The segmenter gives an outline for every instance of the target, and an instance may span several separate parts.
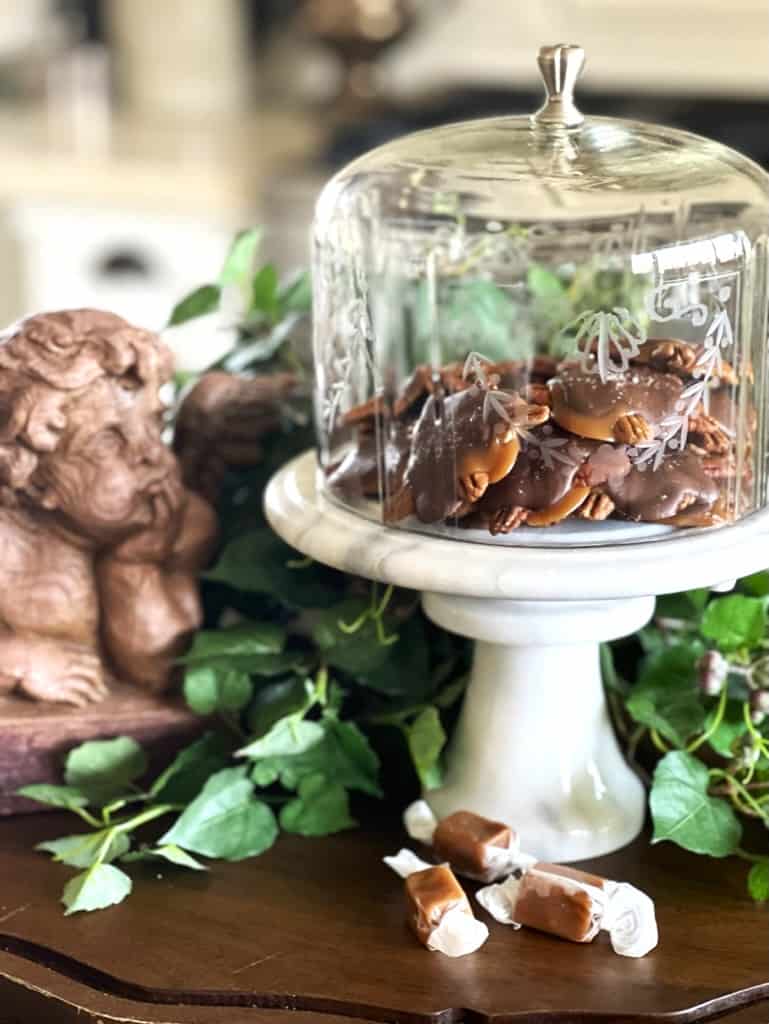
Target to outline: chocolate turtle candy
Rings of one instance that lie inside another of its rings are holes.
[[[658,467],[634,465],[624,477],[608,480],[606,489],[622,516],[635,521],[666,523],[670,525],[715,525],[719,520],[713,508],[719,496],[719,489],[716,483],[705,471],[701,458],[689,449],[667,454]]]
[[[547,426],[532,431],[513,469],[504,480],[490,488],[478,504],[472,521],[485,525],[493,535],[508,532],[525,522],[534,526],[549,526],[561,521],[577,510],[594,492],[594,488],[605,484],[609,476],[618,477],[629,471],[630,465],[624,447],[616,447],[571,435]],[[603,519],[613,510],[603,502],[601,509]]]
[[[583,371],[578,364],[566,364],[549,383],[552,418],[565,430],[584,438],[632,444],[638,444],[652,439],[663,420],[676,413],[684,385],[677,376],[643,366],[633,367],[624,374],[613,376],[604,381],[596,373]]]
[[[504,478],[514,465],[520,449],[516,422],[527,423],[528,404],[517,396],[487,390],[475,384],[469,389],[441,399],[431,395],[426,401],[414,431],[411,456],[406,472],[405,485],[413,496],[414,511],[421,522],[432,523],[454,516],[484,495],[488,486]]]

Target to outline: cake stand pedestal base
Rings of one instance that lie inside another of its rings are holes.
[[[572,861],[613,851],[638,836],[646,813],[643,785],[623,760],[610,723],[601,680],[598,643],[634,632],[651,618],[654,598],[576,602],[499,600],[426,593],[422,598],[425,613],[441,627],[476,640],[472,674],[461,715],[450,749],[444,786],[425,795],[439,819],[457,809],[470,808],[489,817],[511,823],[522,837],[524,849],[543,860]]]

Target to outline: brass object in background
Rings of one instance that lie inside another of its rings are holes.
[[[404,37],[417,21],[416,5],[408,0],[306,0],[299,15],[299,24],[303,30],[325,44],[338,57],[342,67],[342,80],[339,92],[333,102],[337,111],[344,115],[360,114],[376,105],[379,93],[374,72],[376,60],[382,53]]]

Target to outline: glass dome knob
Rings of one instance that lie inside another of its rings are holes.
[[[579,127],[585,118],[574,103],[574,90],[585,63],[585,52],[581,46],[570,44],[558,44],[553,46],[544,46],[540,48],[537,60],[546,90],[546,100],[542,107],[532,116],[533,123],[537,126],[568,128]]]

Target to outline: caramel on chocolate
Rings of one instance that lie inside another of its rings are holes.
[[[450,862],[453,868],[460,873],[481,881],[491,881],[499,874],[493,862],[490,848],[508,850],[515,835],[509,827],[468,811],[458,811],[439,821],[434,833],[432,843],[436,854]]]
[[[408,913],[409,923],[421,943],[426,946],[431,934],[449,910],[458,909],[472,917],[473,913],[466,895],[449,866],[444,864],[410,874],[405,880],[405,886],[409,908]]]
[[[516,509],[531,510],[525,521],[534,525],[548,525],[564,518],[580,506],[590,492],[592,484],[602,484],[610,474],[619,475],[630,468],[624,448],[613,448],[595,441],[574,436],[547,426],[530,431],[533,438],[545,445],[563,441],[551,449],[550,459],[546,461],[538,444],[529,442],[525,444],[514,467],[505,479],[490,488],[478,504],[474,520],[489,526],[492,533],[505,532],[508,514]]]
[[[625,477],[607,482],[607,491],[624,517],[637,521],[656,522],[672,521],[685,511],[691,516],[695,513],[701,513],[709,511],[718,498],[719,490],[714,480],[706,474],[701,458],[686,448],[683,452],[669,452],[664,458],[658,468],[633,466]]]
[[[441,399],[431,396],[426,401],[414,431],[411,456],[406,472],[406,484],[413,494],[416,515],[422,522],[431,523],[456,515],[466,501],[474,502],[483,494],[487,486],[503,478],[514,465],[519,449],[518,438],[505,420],[486,401],[487,391],[476,385],[466,390]]]
[[[624,374],[613,376],[603,382],[597,374],[583,371],[576,363],[562,366],[557,377],[548,382],[552,400],[551,410],[553,419],[564,429],[582,437],[608,441],[617,439],[634,442],[645,438],[617,438],[617,424],[626,417],[640,417],[652,430],[667,417],[675,413],[684,386],[677,376],[660,372],[645,366],[633,367]]]

